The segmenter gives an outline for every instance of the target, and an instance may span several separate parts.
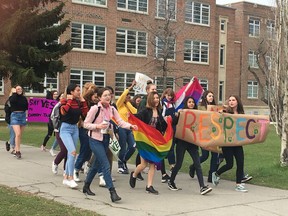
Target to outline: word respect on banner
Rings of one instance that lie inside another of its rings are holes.
[[[206,111],[192,110],[187,110],[180,112],[180,115],[176,130],[176,137],[195,144],[202,147],[221,146],[236,146],[263,142],[266,138],[268,132],[269,126],[269,117],[265,116],[237,114],[233,114],[213,112]]]
[[[57,101],[55,100],[51,100],[43,98],[31,98],[29,99],[28,112],[28,121],[31,122],[49,122],[49,117],[51,112],[53,108],[57,103]]]

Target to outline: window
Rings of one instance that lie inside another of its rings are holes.
[[[210,23],[210,5],[208,4],[198,3],[191,0],[187,0],[186,2],[185,13],[185,21],[188,22],[195,24],[207,25],[207,27]]]
[[[208,80],[204,79],[198,79],[198,80],[204,91],[208,90]],[[191,81],[192,77],[190,78],[186,78],[188,77],[184,78],[183,79],[183,86],[187,84]]]
[[[81,90],[86,82],[90,82],[94,83],[97,87],[104,87],[105,85],[105,72],[101,71],[93,70],[72,69],[71,68],[70,75],[70,83],[74,83],[79,85]]]
[[[121,53],[131,54],[138,55],[146,55],[147,44],[146,40],[146,32],[134,31],[133,30],[117,29],[116,44],[116,52]]]
[[[163,76],[159,77],[161,76],[156,76],[154,80],[154,82],[157,87],[157,92],[162,93],[164,90],[164,86],[163,84],[164,80]],[[166,77],[166,88],[170,88],[174,89],[174,78],[172,77]]]
[[[222,19],[220,21],[220,28],[221,32],[226,32],[226,20]]]
[[[4,81],[2,76],[0,76],[0,93],[4,93]]]
[[[89,4],[99,6],[106,6],[106,0],[72,0],[72,2],[86,3]]]
[[[220,55],[219,60],[220,62],[219,61],[220,66],[224,67],[225,65],[225,45],[220,45]]]
[[[58,91],[58,78],[56,77],[47,77],[45,74],[44,80],[41,82],[39,82],[39,86],[33,88],[26,86],[23,87],[26,93],[35,94],[45,94],[47,89],[48,90],[50,91],[54,90]]]
[[[148,0],[118,0],[117,3],[117,5],[118,9],[122,9],[134,11],[139,12],[143,12],[147,13],[148,11]]]
[[[209,43],[205,42],[197,41],[185,40],[184,45],[185,49],[184,54],[184,61],[194,62],[203,63],[207,63],[208,65],[209,59]]]
[[[172,20],[175,20],[176,18],[176,0],[156,0],[156,8],[157,6],[156,16],[159,18],[164,18]]]
[[[255,52],[250,50],[248,55],[249,55],[248,59],[249,57],[249,66],[253,68],[259,68],[257,61],[258,56],[257,56]]]
[[[268,20],[267,23],[267,37],[270,39],[275,39],[275,22],[270,20]]]
[[[116,72],[115,77],[115,83],[117,83],[117,85],[115,85],[115,96],[120,96],[123,92],[123,91],[129,87],[135,78],[135,73],[124,73]],[[133,96],[134,96],[134,92],[130,95]]]
[[[260,21],[259,19],[251,18],[249,20],[249,36],[254,37],[259,37],[260,33]]]
[[[156,57],[159,58],[166,59],[175,60],[175,39],[173,38],[169,38],[167,39],[156,37]]]
[[[253,98],[257,99],[258,97],[258,85],[257,81],[248,81],[248,98]]]
[[[72,23],[71,38],[71,44],[73,48],[98,51],[105,51],[106,47],[106,29],[104,26],[90,25],[83,24],[77,23]]]
[[[223,103],[224,93],[224,81],[219,81],[219,92],[218,101],[219,103]]]

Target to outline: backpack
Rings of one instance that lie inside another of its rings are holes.
[[[99,115],[101,107],[102,106],[98,106],[98,108],[97,113],[96,113],[94,118],[92,122],[92,124],[95,123],[96,120]],[[92,134],[92,130],[89,131],[89,135],[91,138]]]
[[[53,127],[55,132],[59,132],[59,129],[61,125],[61,117],[60,110],[61,104],[59,101],[54,107],[51,113],[50,118],[50,119],[52,122]]]

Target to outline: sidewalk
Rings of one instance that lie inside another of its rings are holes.
[[[287,215],[288,209],[288,191],[245,184],[250,192],[246,193],[236,192],[234,183],[229,181],[220,180],[220,184],[216,187],[210,184],[213,188],[212,192],[204,196],[200,195],[198,182],[197,179],[191,179],[188,174],[179,173],[176,180],[176,185],[184,190],[177,191],[169,191],[167,184],[161,183],[160,172],[155,173],[154,187],[160,192],[159,196],[145,193],[145,189],[146,181],[137,181],[135,189],[131,189],[129,185],[129,175],[124,175],[116,173],[116,163],[113,167],[113,175],[116,179],[115,185],[117,192],[123,199],[117,203],[111,203],[109,192],[106,188],[101,188],[97,185],[99,181],[97,177],[91,186],[91,190],[97,194],[94,197],[90,196],[86,197],[82,192],[83,182],[79,183],[79,188],[75,190],[70,189],[63,185],[62,186],[63,172],[62,164],[59,165],[59,175],[53,175],[51,171],[51,165],[53,158],[48,152],[41,152],[39,148],[22,145],[22,159],[18,160],[6,151],[4,142],[0,140],[0,163],[2,164],[0,170],[0,184],[37,194],[48,199],[52,199],[59,202],[81,208],[94,211],[102,215],[115,215],[120,216],[124,215],[143,216],[147,215],[152,216],[192,215],[235,216],[255,216],[282,216]],[[85,176],[81,173],[80,177],[83,181]],[[147,174],[142,174],[145,179],[147,179]],[[130,170],[135,167],[131,165]]]

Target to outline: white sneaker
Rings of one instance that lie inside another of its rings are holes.
[[[57,173],[58,175],[58,165],[55,164],[53,160],[52,162],[52,173],[56,175]]]
[[[79,173],[79,171],[74,170],[73,175],[74,181],[79,182],[80,182]]]
[[[99,186],[101,187],[105,187],[106,185],[106,183],[103,176],[99,176]]]
[[[248,192],[248,191],[243,184],[237,184],[235,190],[239,192]]]
[[[56,156],[56,155],[53,150],[52,147],[49,151],[52,157]]]
[[[68,180],[68,182],[67,180],[68,184],[65,184],[71,188],[75,188],[79,185],[73,180]]]
[[[67,185],[68,180],[67,179],[63,179],[62,183],[63,185]]]

